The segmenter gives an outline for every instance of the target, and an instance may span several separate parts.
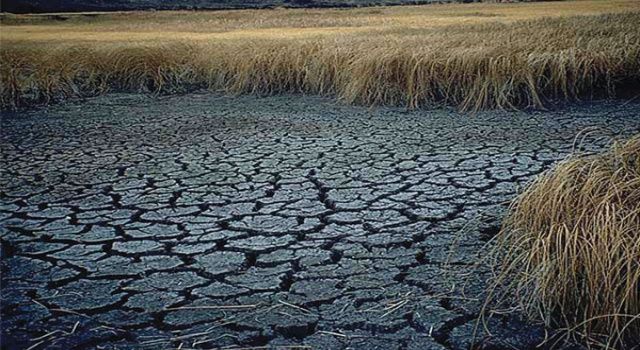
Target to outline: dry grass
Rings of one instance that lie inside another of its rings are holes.
[[[533,182],[513,204],[500,233],[496,238],[497,246],[493,252],[498,272],[492,300],[513,297],[528,316],[545,322],[548,326],[566,328],[569,335],[580,335],[597,347],[630,348],[638,344],[640,332],[640,134],[629,141],[615,144],[607,153],[590,156],[574,156]]]
[[[283,92],[297,92],[334,96],[345,102],[369,105],[403,105],[412,108],[433,105],[455,105],[466,111],[485,108],[542,107],[550,99],[575,99],[595,93],[612,95],[617,85],[640,82],[640,3],[634,0],[580,1],[508,4],[466,4],[334,10],[310,10],[292,9],[204,12],[144,12],[108,14],[4,15],[0,27],[1,50],[0,103],[3,109],[116,90],[170,92],[204,88],[231,93],[273,94]]]

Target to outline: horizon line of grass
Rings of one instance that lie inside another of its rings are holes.
[[[93,96],[112,91],[166,93],[185,92],[200,89],[236,94],[272,95],[282,93],[299,93],[330,96],[347,103],[371,106],[403,106],[414,109],[429,106],[454,106],[464,111],[491,109],[545,108],[552,100],[574,101],[596,95],[607,97],[615,96],[619,86],[640,85],[640,12],[534,19],[508,23],[494,22],[426,28],[383,27],[373,31],[349,33],[343,37],[314,37],[299,39],[278,38],[239,40],[224,39],[156,42],[87,42],[44,45],[5,40],[0,50],[0,109],[11,109],[49,103],[75,97]]]

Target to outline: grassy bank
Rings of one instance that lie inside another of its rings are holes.
[[[638,84],[640,78],[640,3],[633,0],[597,1],[596,0],[542,3],[442,5],[339,10],[294,10],[290,9],[207,12],[144,12],[107,14],[3,15],[1,27],[0,104],[5,109],[119,90],[170,93],[202,88],[231,93],[273,94],[283,92],[299,92],[334,96],[345,102],[368,105],[399,105],[414,108],[433,105],[453,105],[465,110],[489,108],[542,107],[550,99],[575,99],[597,93],[611,96],[621,84]]]

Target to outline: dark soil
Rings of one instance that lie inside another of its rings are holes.
[[[630,135],[639,131],[638,103],[604,102],[572,107],[553,112],[482,112],[472,116],[446,110],[428,111],[344,106],[316,97],[285,96],[264,98],[193,94],[156,99],[132,94],[115,94],[26,112],[2,113],[0,215],[2,254],[2,347],[8,349],[44,349],[217,348],[227,346],[281,346],[304,345],[319,349],[466,349],[472,343],[486,273],[477,265],[485,243],[497,232],[506,203],[514,197],[518,188],[577,147],[589,151],[601,150],[613,137]],[[478,332],[475,342],[487,349],[530,349],[544,338],[544,329],[510,318],[494,318],[488,325],[493,335]]]

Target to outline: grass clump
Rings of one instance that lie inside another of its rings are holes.
[[[550,100],[574,100],[593,95],[613,96],[619,86],[640,85],[640,9],[636,0],[586,1],[542,3],[445,5],[339,10],[288,10],[98,14],[94,16],[68,15],[61,21],[37,15],[1,17],[0,78],[0,107],[5,109],[112,91],[147,91],[164,93],[202,88],[230,93],[274,94],[288,92],[333,96],[349,104],[406,106],[412,108],[436,105],[452,105],[464,110],[496,108],[544,107]]]
[[[565,334],[579,337],[594,347],[630,348],[639,345],[640,325],[640,134],[626,142],[617,143],[606,153],[588,156],[575,156],[559,164],[556,168],[535,180],[514,202],[498,236],[493,254],[498,272],[489,301],[513,298],[517,304],[529,317],[543,321],[547,326],[567,330]]]

